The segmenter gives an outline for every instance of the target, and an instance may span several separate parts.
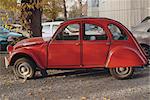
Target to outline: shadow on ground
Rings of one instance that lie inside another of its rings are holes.
[[[81,69],[77,70],[69,70],[65,71],[65,69],[63,73],[63,71],[58,73],[56,69],[56,73],[52,73],[51,75],[51,73],[47,76],[44,77],[40,76],[34,76],[36,77],[33,79],[38,79],[52,77],[96,77],[97,76],[106,77],[110,76],[109,71],[107,70],[94,69],[90,69],[86,70],[88,69],[82,69],[84,70]]]

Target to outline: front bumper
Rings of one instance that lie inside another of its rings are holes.
[[[6,56],[4,59],[5,63],[5,67],[8,68],[9,66],[9,62]]]

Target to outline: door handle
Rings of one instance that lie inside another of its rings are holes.
[[[79,46],[80,44],[80,42],[75,43],[76,46]]]
[[[106,45],[111,45],[111,42],[107,42]]]

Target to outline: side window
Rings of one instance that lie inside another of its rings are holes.
[[[104,29],[99,26],[92,24],[85,24],[85,30],[84,28],[85,32],[83,39],[86,40],[107,40],[107,36],[104,30],[102,30]]]
[[[122,29],[121,29],[117,26],[113,24],[109,24],[108,27],[112,34],[113,38],[113,40],[127,40],[127,36]]]
[[[79,40],[79,39],[80,25],[78,24],[71,24],[67,26],[57,33],[56,40]]]

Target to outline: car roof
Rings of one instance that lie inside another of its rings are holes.
[[[90,20],[88,19],[95,20],[107,20],[116,21],[114,20],[109,18],[103,17],[80,17],[76,18],[72,18],[66,21],[77,20]]]

